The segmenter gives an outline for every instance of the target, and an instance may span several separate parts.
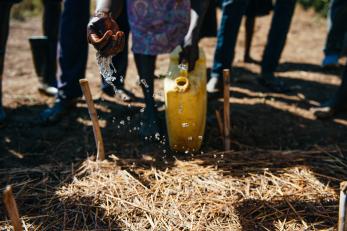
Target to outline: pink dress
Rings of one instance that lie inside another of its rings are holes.
[[[165,53],[169,53],[177,46],[183,42],[184,37],[188,30],[190,22],[190,0],[127,0],[127,7],[130,27],[132,35],[132,49],[135,54],[156,55]]]

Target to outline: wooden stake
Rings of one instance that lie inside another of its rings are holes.
[[[94,136],[97,149],[97,160],[102,161],[105,159],[104,145],[102,136],[99,124],[97,113],[95,109],[88,81],[87,79],[80,79],[79,81],[87,104],[90,117],[92,121],[93,129]]]
[[[219,110],[216,110],[215,113],[216,113],[216,117],[220,133],[221,136],[224,137],[224,129],[222,119],[221,114]]]
[[[339,231],[347,231],[347,192],[347,181],[340,183],[340,196],[339,211],[338,230]]]
[[[230,70],[226,69],[223,70],[224,94],[224,141],[225,151],[231,150],[230,149]]]
[[[3,194],[3,200],[8,214],[10,218],[12,224],[14,228],[14,231],[22,231],[22,225],[19,214],[17,206],[15,199],[13,195],[12,188],[11,186],[7,186]]]

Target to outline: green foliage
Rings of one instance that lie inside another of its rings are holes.
[[[41,12],[42,12],[42,0],[23,0],[23,1],[13,6],[11,14],[12,14],[12,17],[18,20],[25,20],[26,17],[37,15]]]
[[[311,7],[315,9],[315,11],[324,16],[327,16],[329,5],[330,0],[299,0],[300,4],[301,4],[306,8],[311,8]]]

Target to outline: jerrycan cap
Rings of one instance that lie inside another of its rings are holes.
[[[175,79],[176,87],[177,92],[178,92],[182,93],[187,91],[189,87],[189,79],[186,77],[180,76]]]

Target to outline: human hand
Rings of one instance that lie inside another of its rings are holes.
[[[88,42],[92,44],[95,48],[95,49],[99,51],[101,56],[107,57],[108,56],[115,55],[122,51],[124,47],[125,41],[124,32],[120,31],[117,23],[113,20],[109,14],[105,13],[99,13],[90,20],[87,30],[87,34]]]

